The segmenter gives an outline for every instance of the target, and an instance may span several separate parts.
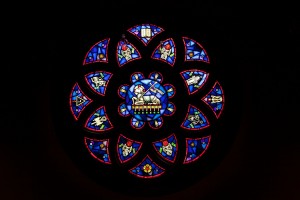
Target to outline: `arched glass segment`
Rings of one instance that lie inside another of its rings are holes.
[[[209,63],[209,58],[205,50],[202,46],[202,45],[194,40],[186,37],[183,37],[183,39],[185,50],[185,61],[200,61]]]
[[[208,147],[210,142],[211,136],[209,136],[205,137],[192,139],[193,138],[187,138],[186,141],[186,153],[185,158],[183,164],[185,164],[193,162],[197,160],[204,154]]]
[[[73,116],[77,121],[84,108],[92,102],[92,100],[84,94],[78,84],[76,82],[71,91],[69,103],[70,103],[70,108]]]
[[[117,61],[120,68],[122,66],[129,62],[133,61],[134,60],[141,59],[141,55],[135,46],[127,41],[128,40],[120,40],[117,46],[117,51],[116,56],[117,54]]]
[[[142,143],[137,141],[132,140],[128,138],[121,134],[120,135],[118,139],[117,146],[118,157],[120,162],[123,163],[128,161],[134,157],[140,149],[142,145]]]
[[[101,162],[107,164],[111,164],[108,147],[109,143],[109,139],[100,140],[96,139],[93,139],[85,137],[84,139],[85,145],[87,148],[92,157]]]
[[[88,119],[85,124],[85,128],[92,131],[101,132],[109,130],[113,128],[113,126],[110,121],[107,115],[106,116],[106,111],[104,106],[102,106],[96,110]]]
[[[219,117],[223,110],[224,106],[225,99],[224,98],[224,93],[222,88],[218,81],[216,82],[213,87],[207,95],[203,98],[202,99],[213,111],[216,117],[219,118]]]
[[[197,108],[195,106],[189,105],[188,110],[188,112],[186,116],[184,121],[181,126],[182,128],[190,130],[199,130],[205,128],[209,126],[209,123],[207,119],[203,113]]]
[[[172,66],[175,64],[176,56],[176,51],[175,44],[172,38],[166,40],[161,42],[162,43],[158,45],[154,51],[151,57],[154,59],[162,61]]]
[[[142,25],[137,25],[129,29],[128,28],[128,32],[132,34],[138,38],[145,46],[158,34],[164,31],[164,29],[155,25],[149,24],[140,24]]]
[[[92,72],[86,75],[85,74],[85,79],[87,83],[91,88],[93,91],[100,95],[105,96],[106,89],[108,85],[110,78],[111,80],[112,74],[112,73],[104,71],[95,71],[97,72]]]
[[[162,175],[165,171],[165,169],[164,169],[158,165],[154,162],[152,160],[149,156],[146,156],[144,160],[139,164],[135,167],[128,171],[132,174],[138,177],[143,178],[154,178]]]
[[[177,140],[175,134],[173,134],[166,138],[159,141],[153,142],[153,145],[158,154],[163,158],[173,163],[174,163],[176,158],[178,146],[177,145]]]
[[[103,40],[102,40],[91,47],[91,48],[86,55],[84,61],[83,60],[83,65],[90,64],[90,63],[101,62],[107,63],[108,61],[108,54],[107,50],[110,39],[108,38]]]
[[[183,79],[187,89],[189,95],[193,94],[200,90],[207,80],[209,75],[209,73],[207,73],[204,71],[196,69],[191,69],[193,70],[186,70],[180,73],[180,74]]]

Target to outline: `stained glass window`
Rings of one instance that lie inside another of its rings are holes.
[[[85,49],[80,66],[80,74],[70,85],[68,92],[68,114],[60,116],[63,124],[63,117],[70,115],[74,123],[68,123],[67,127],[73,127],[73,136],[71,131],[65,134],[80,140],[68,146],[79,145],[79,149],[70,151],[79,152],[80,164],[98,179],[119,181],[123,179],[128,182],[128,186],[123,187],[131,191],[129,184],[135,187],[147,187],[148,181],[152,188],[160,189],[150,180],[162,181],[162,184],[171,184],[170,179],[188,174],[195,175],[205,167],[208,160],[212,159],[213,151],[209,150],[220,144],[219,138],[224,112],[228,103],[225,99],[227,91],[221,75],[216,73],[213,55],[211,61],[205,48],[209,43],[202,38],[194,38],[171,35],[165,27],[148,23],[127,26],[119,36],[105,37],[99,36],[91,47]]]

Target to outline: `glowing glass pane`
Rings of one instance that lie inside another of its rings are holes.
[[[85,95],[80,88],[77,82],[73,87],[70,96],[70,105],[71,111],[75,119],[78,120],[79,117],[82,112],[86,106],[92,102],[92,100]]]

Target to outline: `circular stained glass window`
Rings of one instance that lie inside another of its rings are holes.
[[[99,34],[86,39],[77,50],[76,54],[65,54],[74,61],[65,65],[68,70],[62,75],[58,76],[52,86],[52,109],[57,132],[62,145],[78,166],[90,177],[98,183],[114,190],[126,193],[153,194],[170,193],[190,185],[208,174],[221,160],[233,140],[234,130],[230,129],[232,124],[236,123],[240,103],[238,83],[227,80],[233,77],[230,69],[224,71],[224,67],[229,67],[214,57],[220,56],[213,47],[209,48],[210,44],[205,38],[188,36],[182,36],[168,31],[168,26],[163,27],[155,24],[144,23],[127,27],[111,35]]]

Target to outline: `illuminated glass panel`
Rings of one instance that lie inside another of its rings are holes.
[[[91,47],[91,48],[86,55],[84,60],[83,65],[98,62],[108,62],[108,56],[107,58],[108,52],[107,54],[107,49],[110,39],[108,38],[97,43]]]
[[[224,105],[224,101],[225,101],[224,97],[224,93],[222,88],[218,81],[216,82],[213,87],[207,95],[202,99],[213,111],[216,117],[218,118],[222,112]]]
[[[121,134],[120,135],[118,140],[117,147],[118,157],[121,163],[127,162],[128,161],[134,157],[140,149],[142,145],[142,143],[137,141],[132,140],[126,137]]]
[[[175,136],[175,134],[173,134],[167,138],[164,139],[159,141],[153,142],[153,145],[155,149],[158,153],[161,156],[165,159],[171,162],[173,162],[175,161],[178,147],[177,146],[177,140]]]
[[[128,171],[132,174],[138,177],[143,178],[152,178],[157,177],[163,174],[166,171],[161,167],[159,166],[154,162],[152,160],[149,156],[145,156],[147,157],[139,164],[135,167]]]
[[[207,119],[201,111],[197,108],[195,106],[189,105],[188,112],[184,121],[181,126],[182,128],[192,130],[197,130],[205,128],[209,126],[209,123]]]
[[[191,70],[187,70],[180,73],[183,79],[189,94],[190,95],[195,93],[204,85],[208,78],[208,76],[209,74],[201,70],[193,69]]]
[[[92,102],[92,100],[85,95],[80,88],[77,82],[73,87],[70,96],[70,105],[71,111],[75,119],[78,120],[79,117],[82,112],[86,106]]]
[[[172,66],[175,64],[176,56],[176,51],[175,44],[173,40],[174,39],[167,39],[157,46],[152,55],[152,58],[158,60],[160,60],[167,63]]]
[[[164,31],[163,29],[155,25],[149,24],[141,24],[143,25],[138,25],[133,27],[129,29],[128,28],[128,33],[129,32],[135,36],[141,41],[142,41],[145,46],[158,34]]]
[[[204,48],[199,43],[192,39],[185,37],[183,37],[183,40],[185,48],[185,61],[201,61],[209,63],[209,58]]]
[[[88,84],[94,92],[98,93],[100,95],[104,96],[106,91],[107,86],[111,77],[112,77],[112,73],[107,72],[103,71],[95,71],[97,72],[92,72],[86,75],[85,74],[85,79]]]
[[[141,58],[141,56],[139,52],[136,47],[132,44],[128,42],[126,41],[128,40],[122,40],[118,43],[117,48],[117,60],[120,67],[127,63]]]
[[[183,163],[186,164],[195,161],[201,157],[204,154],[208,147],[210,142],[211,136],[209,136],[205,137],[192,139],[193,138],[187,138],[186,141],[186,155]]]
[[[88,118],[88,119],[86,122],[85,127],[90,130],[93,131],[100,132],[109,130],[113,128],[113,127],[109,119],[106,114],[105,107],[103,106],[99,108]]]
[[[100,140],[94,139],[89,138],[85,137],[85,144],[89,152],[94,158],[103,163],[107,164],[111,164],[111,160],[110,159],[108,147],[109,143],[109,139]]]

